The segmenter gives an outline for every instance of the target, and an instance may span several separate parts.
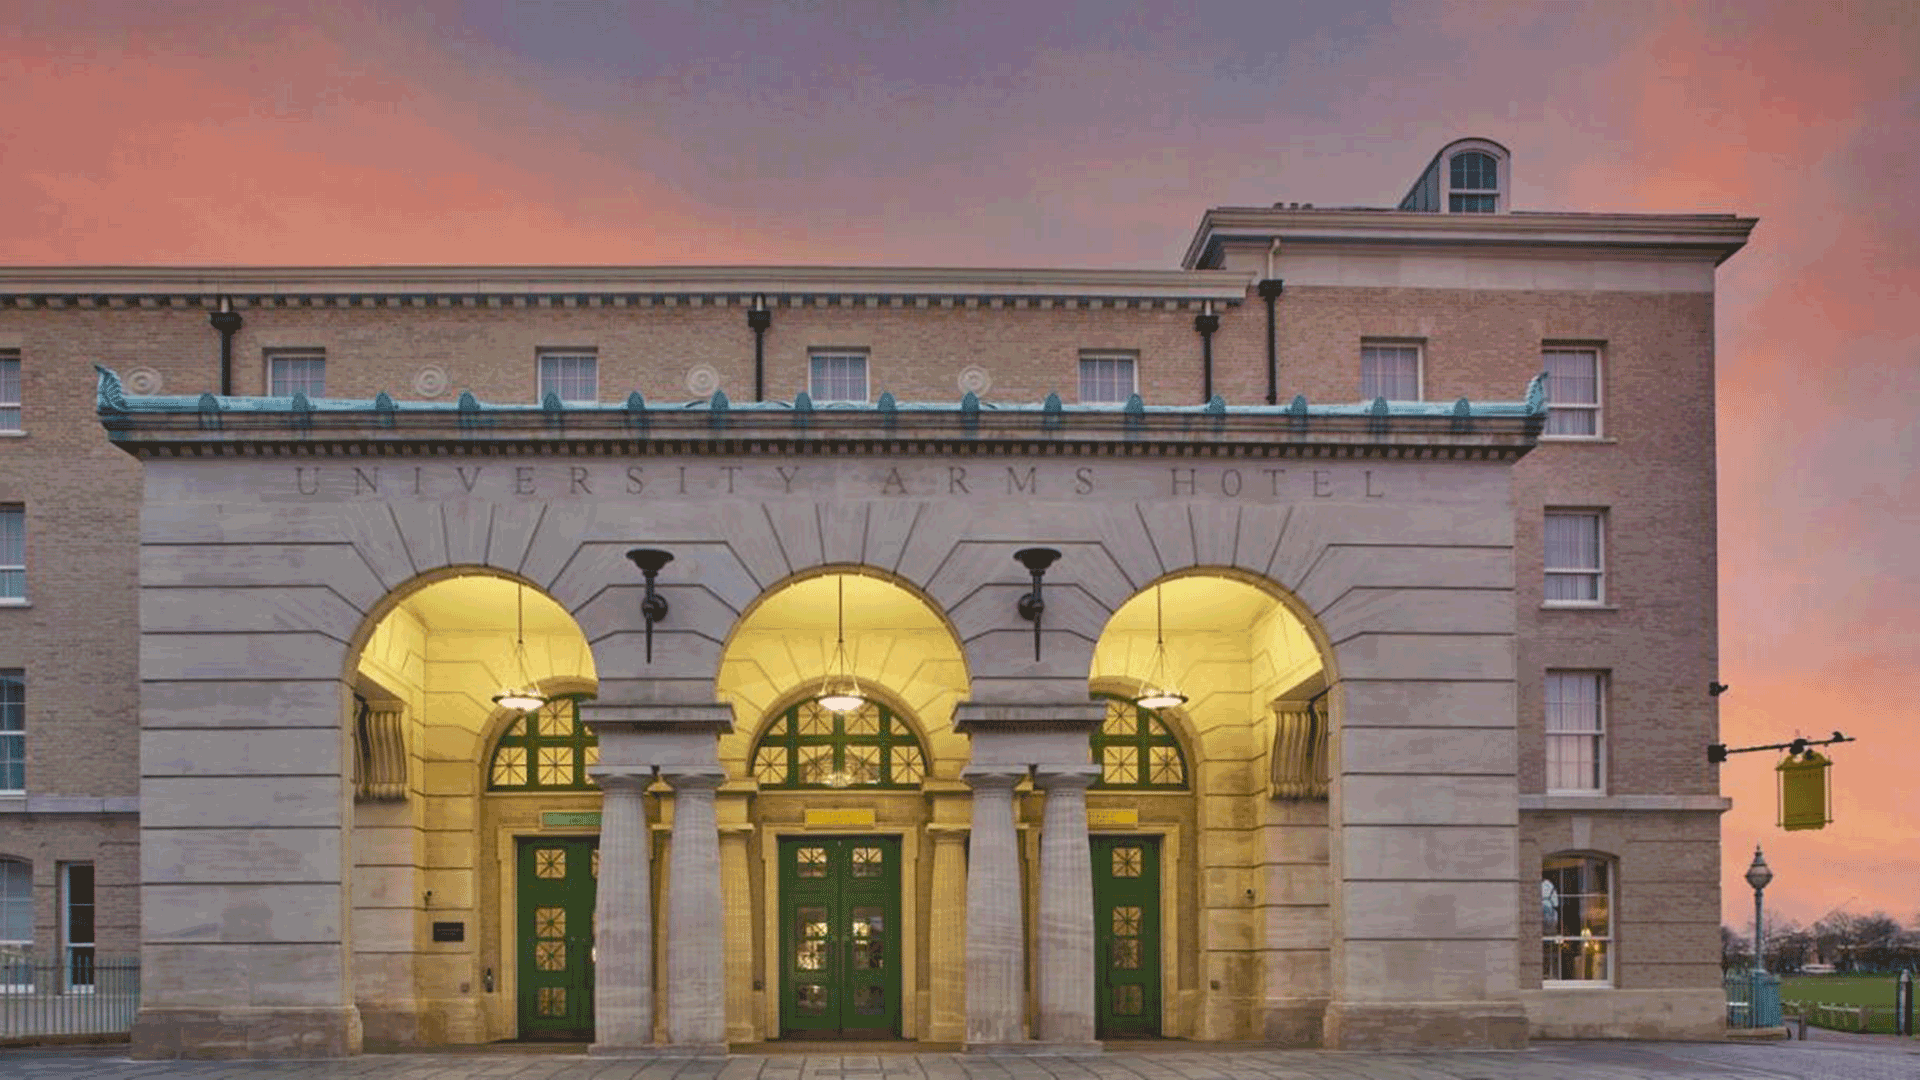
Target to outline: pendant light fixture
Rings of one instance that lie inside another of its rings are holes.
[[[1134,698],[1135,705],[1151,709],[1162,709],[1184,704],[1189,698],[1174,689],[1167,676],[1167,658],[1164,643],[1163,609],[1160,585],[1155,585],[1156,626],[1156,643],[1149,669],[1148,678],[1139,695]]]
[[[853,672],[844,644],[844,576],[837,575],[837,624],[836,645],[831,656],[817,701],[823,707],[836,714],[853,711],[866,703]]]
[[[493,696],[492,701],[500,707],[525,713],[534,711],[546,704],[548,700],[537,688],[529,673],[524,638],[524,586],[516,581],[516,640],[514,654],[522,683],[518,686],[510,687]]]

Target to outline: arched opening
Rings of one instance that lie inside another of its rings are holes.
[[[1230,570],[1194,569],[1153,581],[1115,609],[1094,647],[1089,688],[1109,701],[1108,716],[1089,749],[1102,774],[1088,795],[1095,875],[1096,1025],[1102,1036],[1160,1035],[1215,1039],[1271,1038],[1278,1010],[1318,1037],[1318,1016],[1327,999],[1330,960],[1327,777],[1330,665],[1323,635],[1294,599],[1272,583]]]
[[[824,567],[769,588],[739,619],[723,651],[717,690],[736,712],[736,731],[720,739],[720,758],[733,780],[719,791],[723,882],[747,899],[753,918],[728,924],[729,1038],[959,1037],[939,1029],[939,1007],[928,1008],[929,925],[940,874],[963,883],[963,863],[954,844],[937,853],[930,825],[965,822],[968,788],[958,778],[968,741],[952,731],[952,713],[968,692],[968,672],[960,643],[941,611],[914,587],[868,566]],[[833,701],[848,675],[858,686],[859,704]]]
[[[519,948],[517,862],[521,838],[543,834],[548,813],[571,813],[583,833],[599,805],[599,793],[585,774],[594,743],[580,737],[576,703],[598,687],[591,650],[572,614],[535,585],[490,568],[470,567],[434,572],[395,588],[361,631],[349,665],[355,770],[352,842],[354,989],[369,1043],[478,1042],[518,1034],[521,1019],[514,990]],[[548,703],[528,715],[493,700],[507,689],[538,689]]]

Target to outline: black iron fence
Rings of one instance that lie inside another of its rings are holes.
[[[139,1003],[140,964],[138,960],[102,961],[76,956],[64,964],[9,960],[0,964],[0,1038],[30,1036],[110,1034],[130,1032]]]

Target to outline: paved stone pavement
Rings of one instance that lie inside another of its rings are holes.
[[[131,1062],[122,1048],[0,1050],[0,1078],[31,1080],[588,1080],[1265,1080],[1650,1080],[1920,1080],[1920,1040],[1823,1041],[1747,1044],[1655,1042],[1541,1042],[1522,1052],[1363,1053],[1290,1050],[1200,1048],[1175,1044],[1089,1056],[1051,1057],[990,1057],[953,1054],[738,1054],[724,1060],[614,1060],[515,1047],[449,1053],[373,1054],[345,1060],[306,1062]]]

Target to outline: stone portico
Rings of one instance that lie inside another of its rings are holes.
[[[1531,945],[1519,933],[1511,465],[1534,445],[1544,405],[1229,408],[887,407],[800,413],[763,406],[535,408],[124,396],[104,373],[99,409],[113,440],[144,463],[141,581],[145,974],[136,1056],[350,1055],[369,1037],[466,1042],[517,1035],[518,853],[541,835],[593,845],[592,1052],[707,1055],[793,1027],[791,908],[793,842],[855,840],[887,855],[897,910],[857,925],[888,942],[871,1000],[898,1014],[890,1034],[981,1049],[1084,1050],[1099,1045],[1098,974],[1126,944],[1095,892],[1158,883],[1153,904],[1120,903],[1152,930],[1154,1031],[1213,1039],[1271,1038],[1340,1047],[1521,1046],[1527,1037],[1517,975]],[[542,688],[576,687],[591,790],[497,794],[489,748],[523,737],[536,770],[534,721],[488,710],[482,689],[435,681],[467,641],[462,604],[408,608],[427,592],[481,578],[528,593],[555,627],[530,649]],[[821,679],[819,585],[852,581],[861,682],[886,710],[874,745],[894,756],[872,791],[851,787],[781,785],[762,749]],[[1117,714],[1089,691],[1126,698],[1152,679],[1157,638],[1189,701],[1139,730],[1140,768],[1181,765],[1180,779],[1123,787],[1088,750]],[[406,748],[396,799],[369,794],[373,732],[388,724]],[[656,585],[670,611],[648,625],[631,547],[673,552]],[[1055,547],[1037,626],[1018,610],[1033,585],[1015,550]],[[1095,856],[1129,837],[1155,861],[1133,886]]]

